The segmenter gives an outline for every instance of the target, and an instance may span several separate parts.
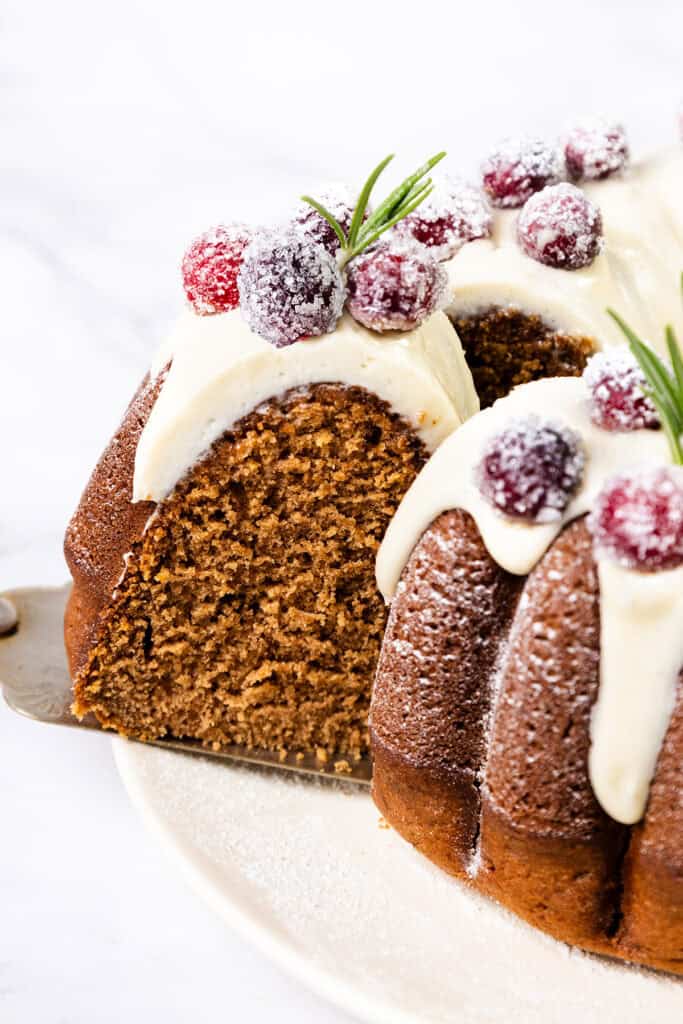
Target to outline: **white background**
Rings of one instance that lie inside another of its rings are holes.
[[[265,220],[282,212],[298,193],[328,179],[356,179],[389,151],[397,151],[404,172],[436,149],[448,148],[452,169],[471,171],[490,142],[523,129],[553,136],[576,114],[607,111],[625,119],[636,151],[676,140],[676,112],[683,93],[683,14],[679,0],[586,2],[422,1],[414,5],[364,2],[176,2],[4,0],[0,16],[0,588],[65,579],[60,537],[85,480],[181,301],[177,268],[184,246],[193,234],[223,219]],[[22,722],[2,707],[0,719],[0,1022],[58,1023],[228,1021],[338,1023],[349,1019],[302,990],[231,934],[176,880],[126,801],[106,740]]]

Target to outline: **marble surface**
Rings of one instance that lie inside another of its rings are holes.
[[[0,419],[3,471],[0,487],[0,588],[64,580],[61,535],[89,471],[180,302],[177,266],[186,239],[218,219],[266,220],[302,191],[328,178],[357,177],[390,149],[398,151],[402,170],[443,146],[451,152],[450,166],[467,171],[487,144],[509,131],[555,132],[576,112],[613,111],[627,121],[636,150],[673,140],[681,88],[680,47],[683,13],[676,0],[576,2],[560,8],[533,0],[449,5],[427,0],[407,19],[396,5],[350,1],[339,7],[310,2],[178,3],[4,0],[0,36],[1,155],[0,160]],[[28,1022],[240,1020],[341,1022],[346,1019],[286,978],[212,918],[169,870],[126,802],[106,741],[23,722],[0,707],[0,756],[3,780],[0,855],[0,1020]]]

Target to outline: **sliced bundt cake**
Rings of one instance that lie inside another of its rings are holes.
[[[683,468],[671,466],[667,439],[683,429],[683,404],[679,423],[662,430],[636,363],[622,350],[594,357],[583,379],[552,379],[525,385],[472,419],[442,445],[412,485],[389,528],[378,555],[378,582],[392,605],[370,708],[375,801],[390,824],[430,859],[552,935],[586,949],[683,974]]]
[[[426,176],[444,154],[436,155],[371,211],[367,199],[385,160],[374,170],[356,201],[339,188],[301,206],[283,230],[255,230],[239,225],[221,226],[195,240],[183,260],[183,279],[190,310],[158,358],[95,472],[67,534],[66,553],[75,583],[65,628],[79,714],[93,710],[105,725],[145,738],[189,735],[215,747],[235,742],[280,749],[356,753],[366,748],[365,714],[385,617],[372,580],[372,556],[394,509],[428,454],[479,405],[451,318],[460,333],[485,406],[518,382],[556,374],[579,375],[592,351],[622,341],[602,307],[609,301],[626,310],[635,326],[647,331],[656,317],[673,319],[678,276],[669,270],[683,250],[683,209],[677,197],[681,158],[677,153],[628,169],[624,133],[615,126],[593,125],[567,137],[563,161],[544,144],[505,145],[486,162],[481,189],[443,180],[437,189]],[[567,173],[581,188],[558,179]]]
[[[478,406],[455,331],[440,307],[446,275],[427,250],[405,243],[365,248],[421,189],[427,165],[383,213],[353,219],[353,209],[337,201],[329,221],[310,205],[287,230],[251,232],[240,225],[220,228],[195,241],[184,260],[184,283],[191,307],[156,360],[95,471],[66,534],[66,556],[74,579],[65,632],[79,716],[93,711],[103,725],[138,738],[191,737],[214,749],[237,743],[271,750],[359,756],[366,752],[369,694],[387,614],[374,580],[374,557],[391,515],[429,453]],[[343,249],[330,221],[342,232]]]

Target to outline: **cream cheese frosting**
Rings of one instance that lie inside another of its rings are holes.
[[[591,783],[598,800],[610,816],[625,824],[637,823],[644,813],[658,755],[674,708],[678,678],[683,662],[683,568],[647,573],[625,568],[603,557],[598,557],[598,571],[601,601],[601,683],[591,723],[592,741],[589,762]]]
[[[585,383],[578,378],[554,378],[523,385],[466,423],[440,446],[409,489],[389,526],[377,556],[377,584],[388,602],[394,595],[401,573],[421,535],[442,512],[459,507],[473,516],[488,552],[501,567],[519,576],[529,574],[566,524],[590,510],[606,480],[622,471],[642,465],[670,464],[665,432],[648,430],[619,433],[602,430],[591,422]],[[646,574],[615,568],[600,560],[602,642],[599,696],[592,731],[591,776],[594,790],[603,807],[618,820],[628,824],[641,818],[663,737],[670,718],[678,675],[683,663],[683,572]],[[485,500],[476,484],[475,471],[487,441],[513,418],[532,414],[564,424],[580,435],[587,458],[581,485],[560,519],[549,523],[532,523],[504,517]]]
[[[316,383],[334,383],[364,387],[386,401],[395,412],[404,418],[431,451],[478,409],[478,400],[458,338],[446,315],[437,312],[414,330],[381,335],[365,329],[347,314],[343,316],[334,332],[278,349],[251,331],[238,310],[218,315],[200,317],[187,310],[153,362],[150,375],[154,377],[171,361],[171,366],[137,446],[132,499],[160,501],[168,495],[178,481],[224,432],[262,403],[289,390]]]
[[[573,271],[548,267],[525,255],[516,239],[517,210],[494,210],[492,238],[466,243],[448,263],[450,298],[446,311],[453,319],[494,308],[511,308],[538,315],[556,331],[590,337],[598,348],[623,343],[624,337],[605,310],[614,307],[627,322],[657,350],[664,353],[663,324],[671,323],[683,334],[683,310],[680,294],[680,276],[683,264],[683,151],[679,148],[655,156],[603,181],[582,183],[582,189],[602,212],[604,249],[588,267]]]

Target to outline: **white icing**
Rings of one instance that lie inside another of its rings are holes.
[[[624,342],[623,335],[605,311],[611,306],[659,351],[664,353],[663,324],[672,323],[683,334],[683,308],[680,298],[680,273],[683,267],[683,148],[679,148],[635,165],[624,173],[601,181],[582,184],[585,193],[601,209],[605,244],[602,252],[591,265],[575,272],[548,267],[526,256],[516,242],[517,211],[495,210],[492,238],[466,244],[447,265],[452,296],[446,311],[455,318],[493,307],[514,307],[531,314],[537,314],[557,330],[590,337],[599,348]]]
[[[379,587],[387,601],[392,598],[402,570],[420,536],[441,512],[455,507],[468,511],[476,521],[487,549],[498,564],[511,573],[526,575],[539,560],[566,523],[588,511],[605,481],[620,470],[639,464],[669,463],[668,445],[663,431],[608,432],[591,423],[585,385],[579,378],[551,378],[518,387],[508,396],[466,423],[443,443],[421,472],[405,496],[388,528],[377,557],[377,576]],[[487,440],[513,418],[530,414],[564,423],[581,436],[587,457],[582,483],[561,518],[549,523],[533,524],[503,516],[484,499],[475,481],[475,469]]]
[[[683,663],[683,568],[652,573],[642,573],[622,567],[607,558],[598,558],[601,605],[601,651],[599,696],[593,711],[591,726],[592,741],[589,760],[590,779],[597,799],[611,817],[624,824],[633,824],[640,820],[646,808],[650,784],[675,703],[678,677]]]
[[[384,400],[409,423],[431,451],[478,408],[478,401],[457,335],[444,313],[436,313],[414,331],[377,335],[345,315],[333,333],[277,349],[251,331],[237,310],[223,315],[201,317],[186,311],[171,337],[158,354],[150,371],[154,377],[172,358],[172,364],[137,446],[132,500],[162,500],[209,446],[238,420],[264,402],[291,389],[324,382],[364,387]]]
[[[525,575],[536,565],[564,525],[591,509],[604,483],[615,474],[638,465],[669,464],[669,451],[664,431],[641,430],[621,433],[605,431],[591,424],[585,382],[575,378],[554,378],[525,385],[466,423],[440,446],[408,491],[389,526],[377,557],[377,583],[387,602],[393,597],[400,575],[422,533],[444,511],[460,507],[474,517],[486,547],[498,564],[512,573]],[[600,562],[602,635],[600,701],[603,709],[596,713],[592,733],[591,775],[595,792],[603,807],[618,820],[632,821],[638,807],[640,817],[672,706],[677,677],[683,661],[683,572],[646,574],[617,569]],[[513,418],[533,414],[565,424],[581,436],[587,458],[582,483],[561,518],[551,523],[536,524],[507,518],[488,504],[477,487],[474,473],[487,440]],[[635,753],[629,762],[629,741]]]

